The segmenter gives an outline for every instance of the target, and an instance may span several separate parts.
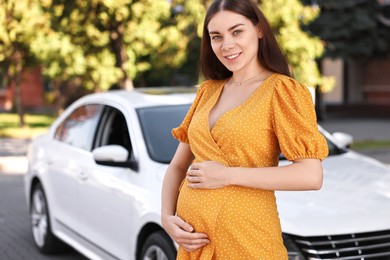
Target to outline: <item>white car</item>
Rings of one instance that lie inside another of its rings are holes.
[[[90,259],[169,259],[175,259],[176,245],[164,231],[160,222],[160,196],[163,177],[178,143],[171,135],[171,129],[179,125],[194,98],[194,88],[161,88],[155,89],[148,88],[131,91],[119,90],[85,96],[74,103],[53,123],[48,133],[34,140],[29,147],[28,156],[29,165],[25,180],[25,192],[30,212],[34,242],[42,253],[52,253],[63,241]],[[277,192],[277,199],[285,244],[289,253],[289,259],[390,259],[390,168],[380,162],[349,150],[333,136],[320,127],[329,144],[329,157],[323,162],[324,172],[324,182],[321,191],[291,192]],[[282,158],[280,164],[289,163]]]

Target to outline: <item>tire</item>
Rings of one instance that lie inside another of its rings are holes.
[[[45,194],[42,187],[40,183],[38,183],[33,187],[31,195],[30,212],[31,229],[33,237],[34,243],[40,252],[44,254],[51,254],[55,253],[62,252],[64,248],[64,244],[59,240],[55,236],[52,232],[51,227],[49,210]]]
[[[171,239],[164,231],[160,230],[151,234],[146,240],[142,248],[140,258],[139,260],[175,260],[177,254],[176,249]]]

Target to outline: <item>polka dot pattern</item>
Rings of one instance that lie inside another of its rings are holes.
[[[181,125],[172,131],[174,137],[183,142],[188,142],[195,157],[195,161],[213,160],[229,166],[242,167],[266,167],[277,166],[280,151],[290,160],[309,158],[325,159],[328,152],[326,141],[318,131],[313,103],[309,91],[302,85],[293,79],[279,74],[273,74],[242,104],[222,115],[210,132],[208,115],[220,96],[225,81],[206,81],[199,89],[194,102]],[[287,253],[283,243],[276,201],[273,191],[233,186],[212,190],[189,189],[185,180],[180,189],[177,207],[177,214],[193,226],[197,232],[206,232],[211,240],[210,244],[194,252],[188,253],[179,247],[178,259],[255,259],[280,260],[287,259]]]

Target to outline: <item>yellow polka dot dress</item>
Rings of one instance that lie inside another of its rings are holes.
[[[175,138],[189,144],[197,162],[211,160],[233,167],[269,167],[278,165],[278,159],[281,151],[288,160],[308,158],[324,159],[328,152],[326,141],[318,130],[314,108],[310,93],[307,88],[291,78],[276,73],[268,77],[258,89],[241,105],[225,113],[210,131],[208,117],[210,112],[221,94],[225,81],[207,81],[202,84],[192,105],[181,125],[172,131]],[[212,190],[192,189],[187,187],[187,181],[182,181],[177,206],[177,214],[194,227],[195,231],[207,233],[211,243],[202,248],[190,253],[179,247],[177,259],[248,259],[281,260],[288,259],[281,235],[281,230],[274,191],[232,186]]]

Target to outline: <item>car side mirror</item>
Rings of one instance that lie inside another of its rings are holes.
[[[129,155],[129,151],[122,146],[118,145],[107,145],[100,147],[96,148],[92,151],[93,157],[96,163],[101,165],[119,167],[128,167],[132,168],[136,171],[137,166],[135,162],[133,161],[129,161],[128,159]]]
[[[350,148],[353,143],[353,139],[352,135],[346,133],[340,132],[335,132],[332,134],[335,139],[343,146],[347,148]]]

